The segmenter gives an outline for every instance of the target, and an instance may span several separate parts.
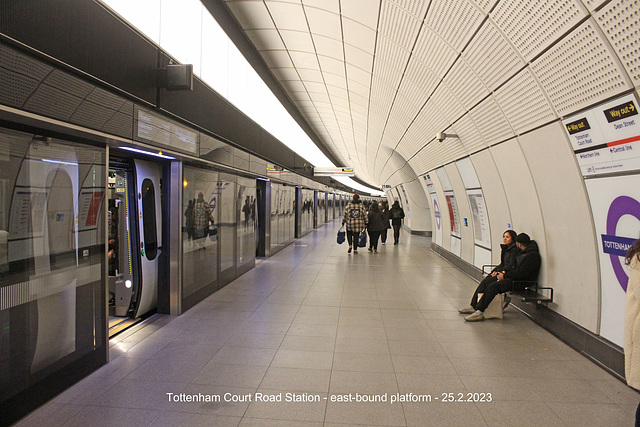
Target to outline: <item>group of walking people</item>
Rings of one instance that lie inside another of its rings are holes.
[[[383,245],[386,245],[387,235],[387,230],[393,227],[394,233],[394,245],[399,244],[400,230],[405,215],[403,209],[396,200],[389,209],[387,201],[383,201],[380,205],[375,201],[369,204],[368,212],[358,194],[354,194],[352,200],[347,206],[344,213],[342,223],[346,228],[346,235],[349,246],[348,253],[358,254],[358,243],[360,235],[366,232],[369,234],[369,240],[368,251],[378,254],[378,240],[380,239]]]

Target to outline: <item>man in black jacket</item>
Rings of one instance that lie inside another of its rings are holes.
[[[484,320],[484,312],[496,295],[502,293],[513,290],[515,281],[536,281],[541,263],[537,242],[531,240],[527,234],[521,233],[516,238],[516,243],[521,252],[517,255],[515,268],[497,275],[498,281],[488,286],[486,291],[476,305],[476,312],[464,318],[467,321],[479,321]],[[516,290],[522,290],[518,286]]]

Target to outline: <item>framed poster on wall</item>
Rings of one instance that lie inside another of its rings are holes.
[[[485,202],[482,191],[479,189],[474,190],[467,190],[467,194],[472,215],[475,244],[489,250],[491,249],[491,243],[489,223],[488,215]]]

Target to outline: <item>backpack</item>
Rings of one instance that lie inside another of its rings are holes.
[[[399,209],[392,209],[391,211],[393,220],[394,219],[401,219],[402,217],[402,211]]]

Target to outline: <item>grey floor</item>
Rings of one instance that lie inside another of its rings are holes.
[[[511,306],[503,319],[467,324],[456,308],[467,304],[475,283],[428,249],[430,239],[403,233],[400,244],[381,246],[378,255],[365,251],[348,255],[346,245],[335,244],[337,220],[305,236],[179,317],[165,317],[111,341],[111,362],[21,421],[18,425],[127,426],[336,426],[340,425],[439,426],[481,425],[514,426],[631,426],[640,395],[549,334]],[[282,402],[256,402],[257,392],[265,396],[282,396]],[[350,396],[388,401],[366,402],[331,401]],[[422,402],[390,402],[393,397],[408,399],[419,396]],[[287,393],[303,399],[320,401],[286,402]],[[208,397],[221,402],[190,402],[186,399]],[[486,401],[447,402],[452,396]],[[248,401],[225,402],[224,397]],[[168,393],[180,400],[171,402]]]

